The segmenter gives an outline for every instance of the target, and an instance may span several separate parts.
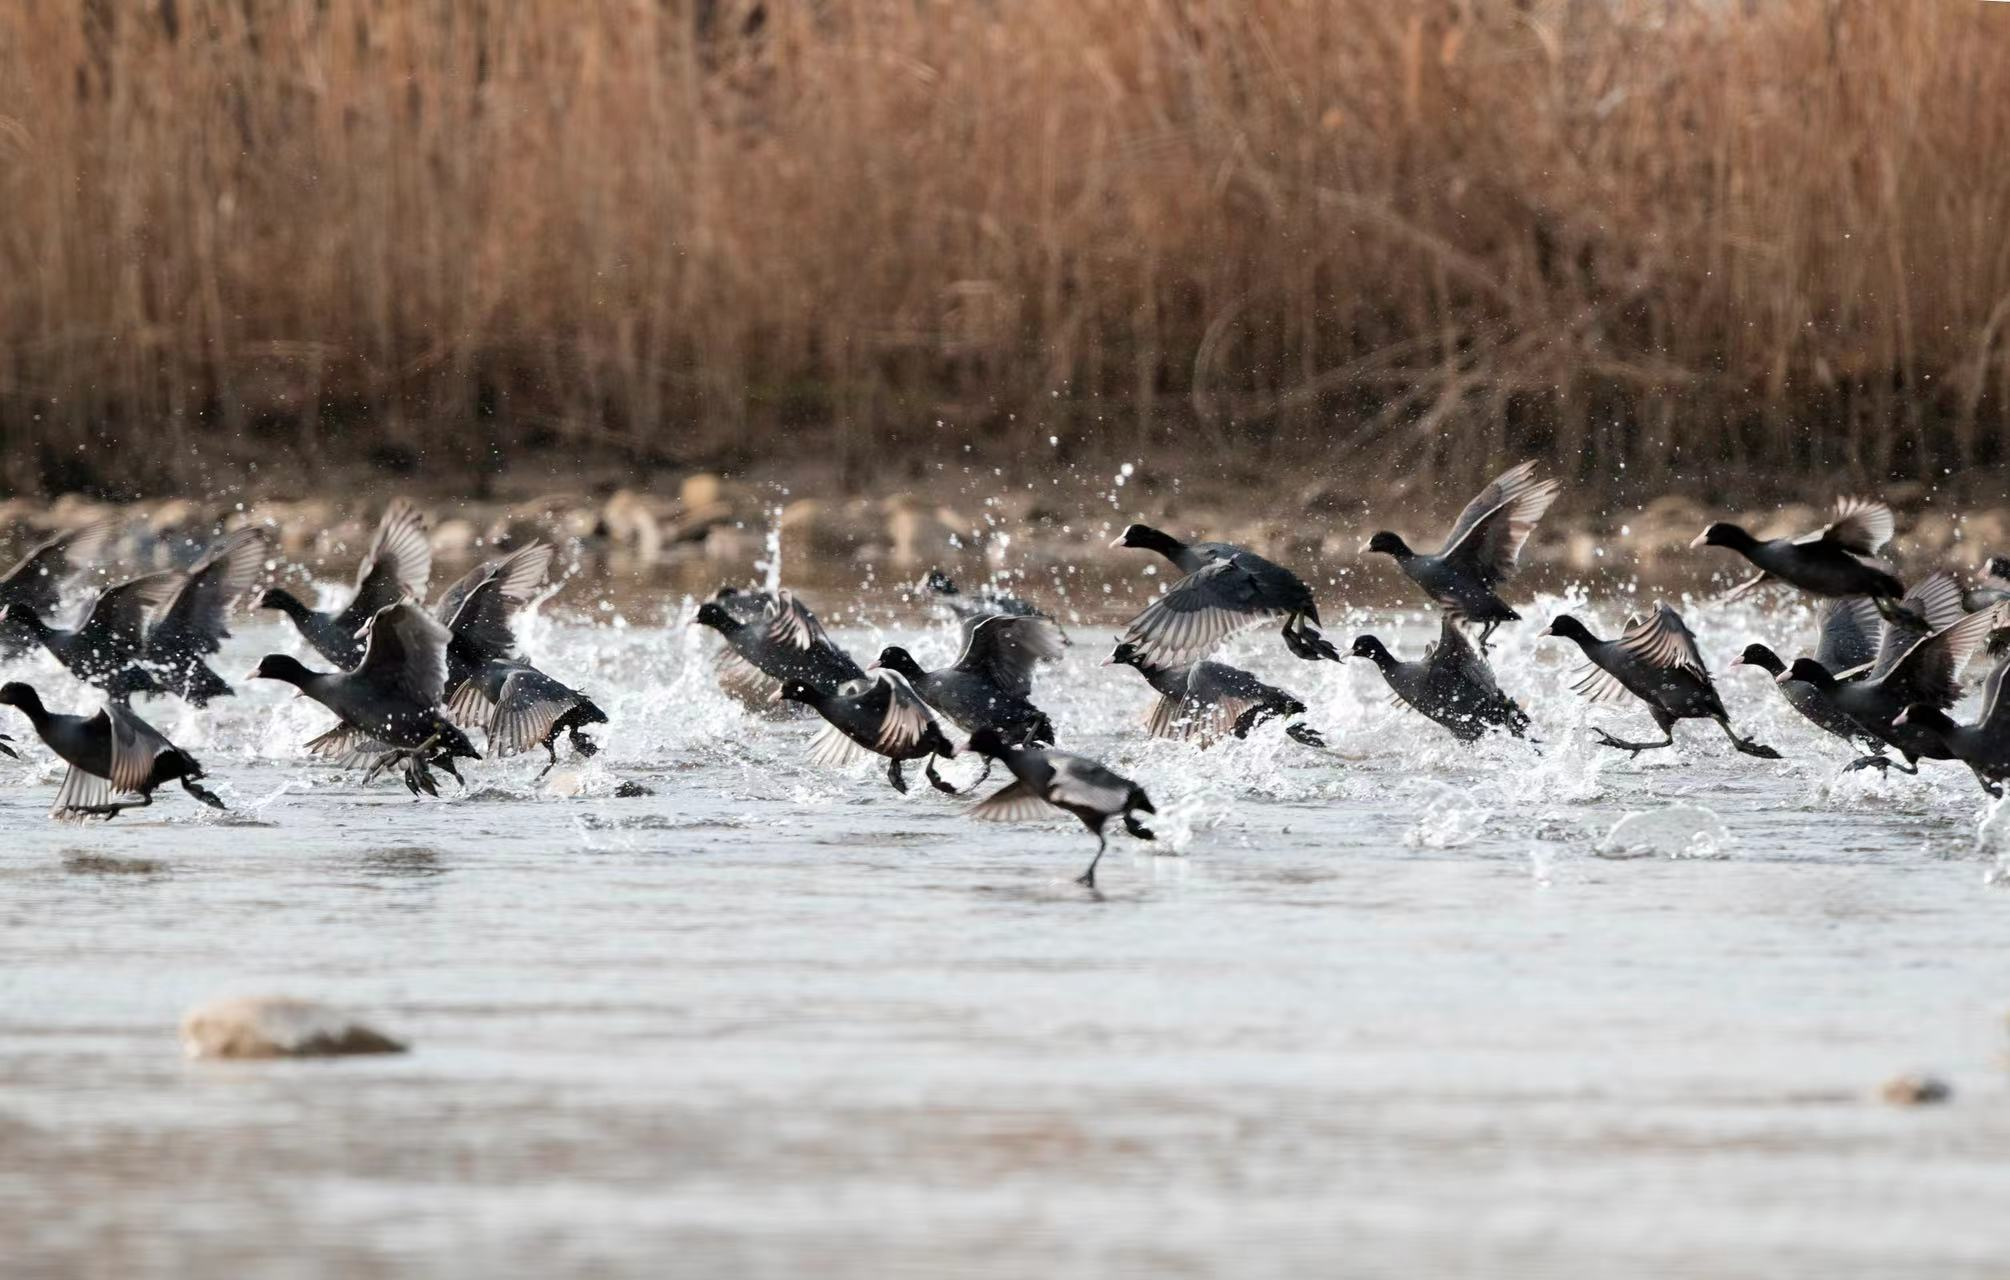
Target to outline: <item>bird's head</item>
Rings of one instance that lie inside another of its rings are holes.
[[[251,679],[273,679],[298,686],[314,674],[294,657],[284,654],[269,654],[262,658],[257,666],[246,678]]]
[[[1412,554],[1410,549],[1402,537],[1394,532],[1383,530],[1373,534],[1362,550],[1366,554],[1383,554],[1399,557],[1405,557]]]
[[[1766,644],[1752,643],[1747,645],[1740,655],[1728,665],[1732,667],[1743,666],[1751,666],[1759,668],[1776,677],[1785,669],[1785,664]]]
[[[22,708],[39,705],[39,699],[34,689],[28,684],[18,681],[12,681],[0,686],[0,704]]]
[[[1936,732],[1943,732],[1955,725],[1945,711],[1928,703],[1914,702],[1903,709],[1893,721],[1894,726],[1910,725]]]
[[[783,682],[776,696],[776,700],[807,704],[813,704],[818,697],[817,692],[812,686],[800,680],[789,680]]]
[[[1740,526],[1727,522],[1715,522],[1710,525],[1691,542],[1691,547],[1714,546],[1735,549],[1749,548],[1757,541]]]
[[[893,671],[911,681],[919,679],[924,675],[923,670],[908,650],[900,646],[887,646],[879,653],[875,666]]]
[[[1349,656],[1366,658],[1379,662],[1389,657],[1387,648],[1379,638],[1371,634],[1364,634],[1356,637],[1353,641],[1349,651]]]
[[[1134,523],[1129,525],[1112,541],[1111,546],[1117,548],[1152,547],[1157,539],[1163,537],[1158,531],[1146,525]]]
[[[1783,683],[1794,681],[1809,684],[1822,689],[1832,688],[1835,684],[1834,678],[1825,666],[1811,658],[1803,657],[1797,659],[1782,672],[1776,675],[1776,682]]]
[[[725,608],[714,600],[700,605],[695,618],[697,624],[715,629],[723,633],[733,629],[737,624]]]
[[[1541,635],[1567,639],[1583,644],[1595,643],[1595,636],[1583,623],[1570,614],[1557,615]]]
[[[1143,656],[1134,643],[1126,641],[1118,644],[1103,662],[1105,666],[1114,665],[1138,667],[1143,666]]]
[[[1002,755],[1007,748],[1005,741],[996,728],[984,725],[972,733],[968,740],[966,750],[988,757],[996,757]]]

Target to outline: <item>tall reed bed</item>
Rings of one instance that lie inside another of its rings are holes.
[[[1606,482],[1821,467],[1855,480],[1998,462],[2010,422],[2010,6],[1933,0],[549,0],[12,0],[0,8],[0,477],[17,487],[98,481],[162,485],[279,452],[296,468],[367,453],[460,469],[542,445],[677,462],[816,451],[857,476],[899,439],[1007,455],[1064,429],[1077,447],[1289,462],[1365,476],[1417,467],[1467,481],[1512,451]]]

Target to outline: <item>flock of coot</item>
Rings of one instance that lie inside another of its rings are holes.
[[[1305,661],[1369,659],[1397,698],[1465,742],[1496,732],[1529,737],[1531,718],[1498,684],[1487,658],[1492,632],[1520,616],[1500,593],[1558,488],[1525,463],[1501,474],[1467,505],[1436,552],[1417,552],[1396,532],[1376,532],[1363,550],[1386,555],[1442,612],[1439,637],[1417,660],[1401,660],[1375,635],[1358,636],[1344,655],[1322,634],[1318,602],[1298,574],[1238,545],[1181,540],[1134,523],[1114,543],[1161,555],[1182,575],[1125,627],[1106,663],[1134,668],[1158,696],[1145,723],[1150,735],[1210,743],[1278,717],[1295,741],[1323,748],[1299,698],[1211,656],[1230,635],[1273,622],[1288,652]],[[862,668],[792,591],[721,588],[695,617],[722,639],[715,666],[722,688],[756,708],[809,707],[826,723],[811,745],[811,762],[834,767],[877,755],[898,791],[911,761],[943,792],[936,760],[971,751],[1013,779],[969,810],[979,820],[1014,821],[1072,813],[1099,841],[1080,883],[1092,886],[1112,819],[1141,840],[1154,805],[1137,782],[1055,745],[1060,734],[1032,697],[1037,666],[1062,659],[1067,638],[1057,621],[1026,600],[988,592],[967,595],[938,572],[925,585],[961,619],[962,650],[951,664],[930,671],[902,647],[887,647]],[[337,726],[306,744],[312,753],[371,778],[396,770],[412,793],[438,794],[435,769],[461,779],[456,761],[492,755],[544,750],[555,764],[561,736],[582,756],[596,750],[585,729],[607,719],[590,698],[538,669],[520,652],[511,619],[543,587],[553,550],[539,543],[479,566],[426,605],[433,551],[424,514],[401,499],[384,513],[343,608],[321,613],[281,588],[263,590],[256,604],[285,614],[328,667],[319,671],[284,653],[263,657],[251,677],[287,682],[334,714]],[[2005,661],[1990,674],[1978,723],[1954,722],[1962,668],[1981,648],[2002,649],[2010,563],[1990,560],[1986,585],[1965,591],[1944,571],[1906,586],[1875,558],[1894,533],[1893,513],[1881,502],[1840,499],[1829,524],[1800,536],[1761,541],[1732,523],[1711,524],[1693,544],[1731,549],[1757,570],[1733,595],[1773,580],[1823,599],[1817,651],[1789,662],[1755,642],[1737,660],[1772,674],[1788,704],[1821,730],[1865,749],[1849,766],[1916,770],[1921,759],[1961,761],[1993,796],[2010,776],[2010,720],[2000,707]],[[63,585],[101,556],[112,529],[99,522],[35,546],[0,582],[0,658],[41,646],[106,701],[89,717],[51,711],[29,684],[9,682],[0,692],[68,768],[51,812],[58,817],[114,816],[172,781],[216,809],[200,764],[132,711],[135,695],[179,696],[199,708],[232,689],[211,667],[235,605],[255,590],[277,548],[267,530],[245,527],[220,536],[189,569],[148,575],[100,589],[71,630],[53,624]],[[1778,752],[1735,731],[1685,620],[1665,602],[1609,639],[1564,614],[1543,633],[1578,645],[1588,664],[1574,687],[1593,702],[1639,701],[1662,738],[1632,742],[1595,729],[1600,744],[1633,753],[1671,746],[1678,720],[1714,720],[1738,752],[1771,760]]]

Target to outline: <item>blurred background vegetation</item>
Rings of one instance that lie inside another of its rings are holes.
[[[1169,465],[1385,478],[1422,470],[1463,485],[1519,454],[1606,489],[1711,488],[1738,477],[1926,478],[2002,462],[2010,418],[2010,6],[1938,0],[11,0],[0,8],[0,484],[17,491],[155,492],[247,474],[284,487],[360,465],[472,484],[510,465],[752,468],[780,456],[828,458],[839,482],[873,486],[946,449],[1009,461],[1058,433],[1072,456],[1154,456]]]

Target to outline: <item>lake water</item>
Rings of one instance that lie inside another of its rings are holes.
[[[1074,825],[991,827],[924,785],[899,798],[875,770],[829,775],[800,762],[812,725],[750,717],[712,688],[705,638],[679,625],[680,606],[629,605],[530,620],[528,650],[609,710],[603,755],[538,783],[530,760],[475,765],[472,791],[424,801],[310,766],[297,747],[328,720],[282,687],[252,685],[208,715],[156,701],[141,710],[205,761],[234,814],[221,820],[169,787],[152,810],[81,828],[45,819],[59,771],[36,742],[0,766],[0,1232],[7,1276],[992,1275],[2002,1275],[2010,1207],[2010,1102],[2005,1085],[2010,948],[1991,814],[1965,770],[1929,765],[1924,779],[1836,774],[1848,752],[1800,724],[1755,671],[1719,672],[1736,721],[1789,756],[1777,765],[1732,754],[1714,726],[1683,726],[1679,749],[1630,759],[1587,742],[1586,722],[1647,737],[1644,715],[1583,705],[1565,688],[1576,658],[1529,623],[1501,635],[1496,664],[1539,722],[1544,745],[1461,746],[1387,700],[1371,666],[1296,663],[1266,631],[1233,650],[1306,699],[1333,749],[1309,751],[1275,728],[1205,753],[1136,734],[1150,696],[1132,671],[1098,666],[1109,631],[1078,625],[1069,659],[1038,690],[1068,741],[1142,780],[1160,807],[1156,845],[1115,838],[1095,897],[1072,884],[1095,843]],[[274,992],[338,1002],[413,1044],[404,1057],[242,1065],[184,1061],[173,1035],[181,1012],[208,997]],[[1691,614],[1716,667],[1751,638],[1808,637],[1808,613],[1738,605]],[[940,659],[954,648],[949,629],[889,609],[889,629],[841,632],[865,656],[891,638]],[[1876,1100],[1882,1081],[1912,1069],[1951,1081],[1950,1103],[1903,1109]],[[218,667],[234,678],[291,635],[246,622]],[[67,706],[80,695],[41,658],[14,664]],[[1425,631],[1413,615],[1398,646],[1413,655]]]

